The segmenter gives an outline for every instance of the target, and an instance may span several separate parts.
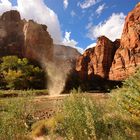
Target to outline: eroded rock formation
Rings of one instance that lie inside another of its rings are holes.
[[[133,74],[136,69],[137,66],[140,66],[140,3],[138,4],[137,4],[135,8],[130,12],[126,18],[124,27],[121,39],[121,43],[119,49],[116,51],[112,65],[109,76],[109,79],[114,80],[122,80],[126,79],[129,75]]]
[[[104,36],[102,36],[98,38],[97,45],[93,48],[91,48],[85,51],[83,55],[79,57],[78,62],[77,60],[76,70],[79,71],[80,75],[83,77],[87,76],[86,75],[90,77],[93,75],[97,75],[103,78],[105,78],[107,79],[109,74],[110,68],[111,67],[115,52],[116,52],[118,46],[116,44],[117,41],[114,43]]]

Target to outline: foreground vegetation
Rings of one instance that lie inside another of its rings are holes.
[[[138,70],[136,74],[128,79],[124,82],[124,86],[113,91],[108,95],[108,99],[100,102],[91,98],[86,96],[80,92],[72,92],[72,94],[64,100],[64,101],[58,112],[53,118],[36,122],[32,127],[32,131],[33,135],[38,136],[43,135],[56,135],[69,140],[96,140],[100,139],[107,140],[119,140],[140,139],[140,70]]]
[[[60,102],[59,106],[55,108],[55,115],[49,118],[38,120],[34,115],[35,107],[33,101],[34,101],[33,97],[28,96],[9,99],[4,99],[0,100],[0,138],[3,140],[17,140],[22,139],[26,140],[41,136],[57,140],[58,138],[70,140],[97,140],[101,139],[106,140],[136,140],[140,139],[140,70],[138,70],[137,73],[132,76],[125,81],[122,88],[115,89],[103,99],[99,100],[81,93],[81,91],[77,91],[73,90],[70,96],[64,98],[62,102]]]
[[[33,121],[33,115],[32,117],[33,107],[31,102],[31,98],[29,101],[29,98],[25,97],[21,97],[23,98],[17,98],[2,100],[0,100],[0,139],[3,140],[29,140],[28,133],[30,130],[30,126],[32,125]]]

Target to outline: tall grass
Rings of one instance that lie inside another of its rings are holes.
[[[112,95],[114,99],[115,99],[120,110],[120,111],[124,111],[126,113],[134,119],[136,119],[140,124],[140,69],[138,69],[136,73],[132,76],[131,76],[126,80],[124,82],[124,86],[121,88],[114,91]]]
[[[89,139],[93,138],[96,139],[95,124],[95,120],[93,119],[96,114],[94,112],[94,107],[91,100],[83,96],[81,96],[78,94],[72,94],[70,97],[65,100],[63,108],[63,113],[64,119],[60,126],[59,126],[61,130],[60,133],[68,139],[70,139],[83,140],[88,138]]]
[[[23,98],[6,99],[0,100],[0,135],[0,139],[3,140],[22,140],[31,139],[28,137],[27,139],[27,133],[29,130],[34,120],[33,121],[32,113],[33,109],[29,97],[21,97]]]
[[[121,120],[120,116],[114,116],[117,114],[113,114],[113,110],[110,110],[109,106],[108,105],[104,106],[100,104],[95,103],[94,100],[84,95],[80,94],[71,94],[70,97],[65,100],[63,105],[62,114],[60,115],[64,116],[64,119],[59,123],[58,123],[57,127],[59,134],[69,140],[97,140],[101,139],[106,140],[110,139],[111,140],[118,140],[116,139],[122,140],[126,140],[130,138],[132,138],[126,133],[127,125],[122,118]]]

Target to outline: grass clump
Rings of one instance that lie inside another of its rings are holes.
[[[96,125],[95,125],[97,122],[96,117],[97,119],[99,114],[94,110],[96,109],[94,104],[93,103],[89,98],[84,96],[84,95],[73,93],[71,96],[66,99],[65,100],[62,109],[61,115],[64,116],[63,120],[58,124],[57,129],[60,131],[58,131],[60,134],[61,135],[67,139],[82,140],[91,139],[95,139],[97,138],[96,133]]]
[[[32,115],[33,108],[32,107],[31,99],[28,97],[21,98],[17,98],[11,99],[0,100],[1,105],[0,108],[0,139],[3,140],[26,140],[27,138],[27,134],[30,130],[31,126],[34,121],[34,119]],[[30,139],[29,136],[28,139]]]
[[[113,106],[111,107],[115,109],[115,111],[120,118],[120,120],[122,120],[124,121],[123,126],[125,125],[126,127],[126,132],[131,138],[135,139],[139,139],[140,137],[140,69],[138,69],[136,73],[128,78],[128,79],[124,81],[123,86],[122,88],[119,88],[113,91],[112,90],[110,104],[111,105]]]
[[[63,119],[59,124],[58,122],[57,128],[60,135],[69,140],[73,139],[74,140],[97,140],[101,139],[106,140],[110,139],[110,140],[114,139],[114,140],[118,139],[123,140],[127,139],[130,137],[125,133],[126,127],[125,122],[118,117],[113,118],[115,117],[112,115],[108,115],[108,113],[106,110],[110,109],[105,107],[108,105],[104,106],[101,104],[99,104],[89,97],[86,96],[82,94],[71,94],[64,102],[61,114],[65,117]],[[112,113],[112,109],[110,113],[111,114]]]
[[[123,88],[118,89],[117,94],[119,95],[116,95],[119,107],[130,115],[140,123],[140,69],[138,69],[138,71],[132,76],[127,79],[124,83],[124,84]]]

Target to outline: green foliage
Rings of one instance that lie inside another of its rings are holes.
[[[16,56],[7,56],[2,58],[2,63],[0,67],[1,69],[0,68],[1,71],[5,71],[6,69],[6,71],[10,69],[16,69],[18,66],[18,57]]]
[[[95,121],[98,115],[95,110],[95,106],[91,100],[83,95],[73,93],[73,94],[64,101],[64,104],[62,110],[62,116],[64,116],[64,118],[62,122],[57,126],[58,132],[67,139],[82,140],[83,140],[90,139],[88,140],[96,139],[96,130],[95,125],[96,121]]]
[[[2,63],[0,65],[1,79],[3,79],[3,81],[8,89],[32,89],[30,88],[40,89],[44,87],[45,75],[44,71],[40,68],[29,63],[29,61],[25,58],[21,59],[16,56],[7,56],[2,58]],[[1,88],[3,88],[2,85]]]
[[[128,79],[124,81],[124,86],[121,88],[114,91],[112,92],[114,93],[113,96],[114,100],[116,100],[118,108],[121,112],[128,113],[126,114],[135,120],[137,120],[139,123],[140,125],[140,69],[138,69],[136,73],[132,76],[131,75]]]
[[[27,133],[29,129],[30,131],[31,126],[34,121],[33,117],[32,116],[33,108],[31,104],[31,99],[29,97],[26,97],[22,98],[17,98],[4,100],[0,100],[0,135],[0,139],[3,140],[26,140],[27,138]],[[27,139],[29,140],[29,138]]]

